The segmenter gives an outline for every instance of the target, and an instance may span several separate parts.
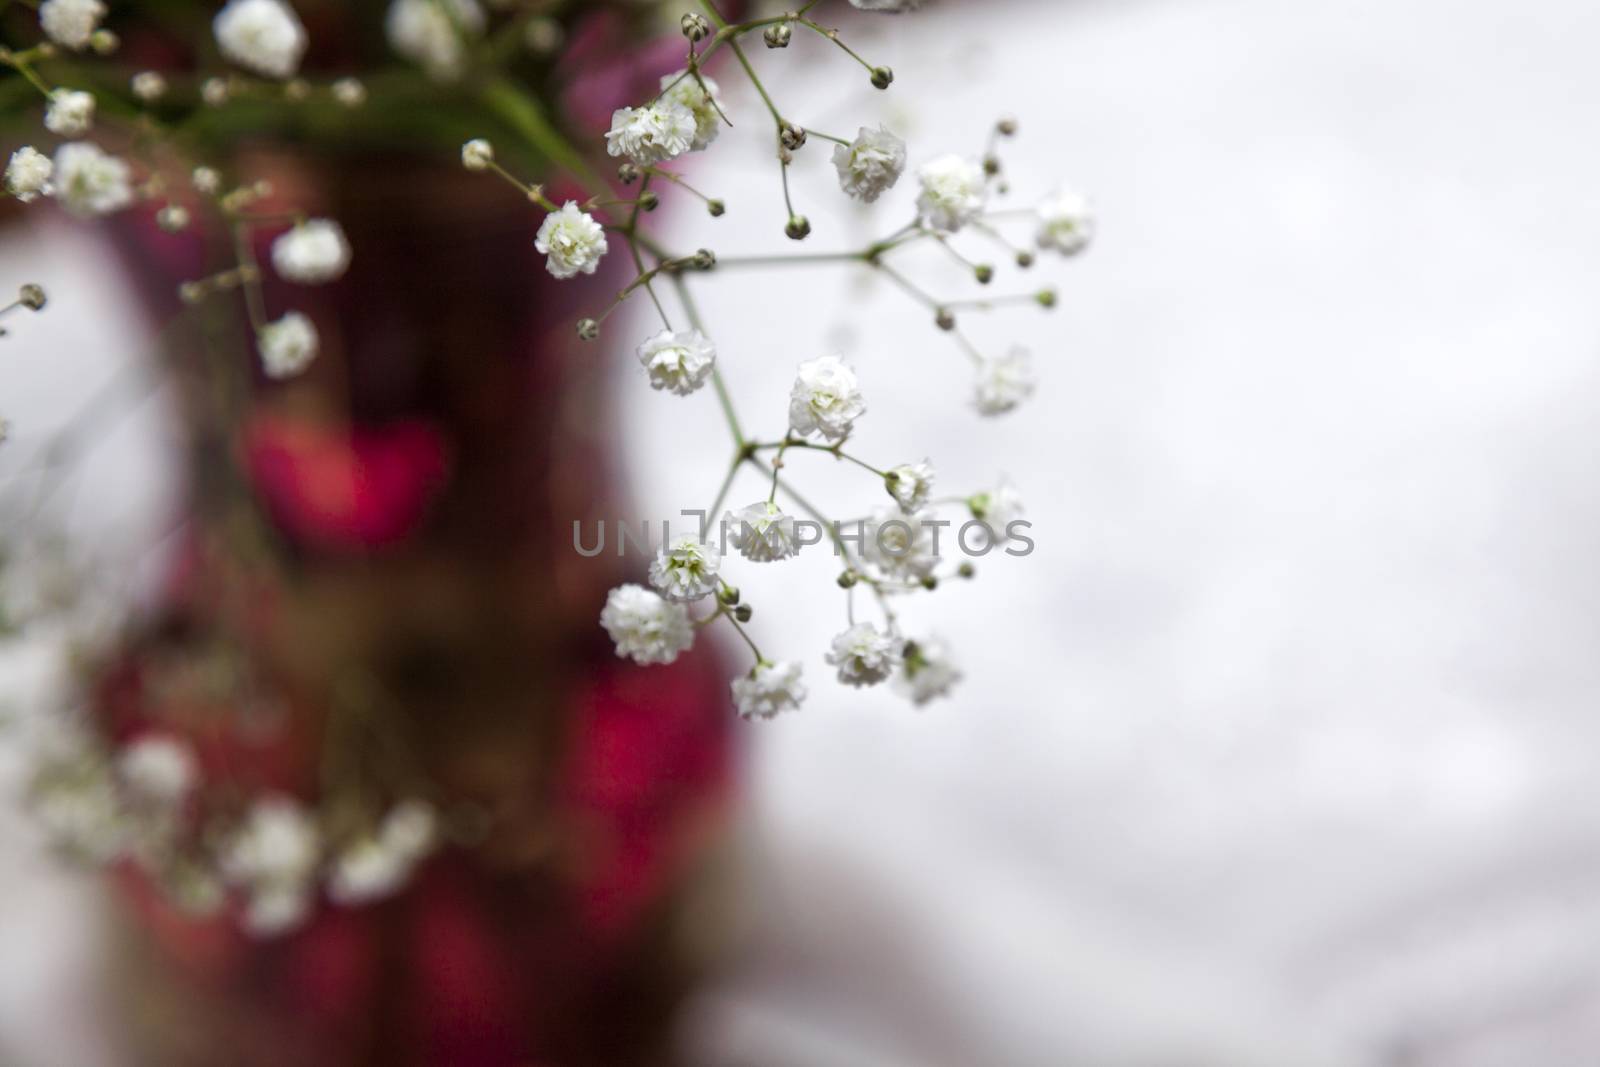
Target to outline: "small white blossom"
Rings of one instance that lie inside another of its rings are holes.
[[[745,558],[753,562],[771,562],[790,558],[798,552],[800,547],[794,518],[769,501],[760,501],[734,512],[727,512],[722,519],[722,537],[731,538],[734,546]]]
[[[49,195],[52,190],[51,180],[55,166],[50,159],[31,146],[22,146],[11,155],[5,173],[5,187],[8,193],[23,202],[30,202],[42,195]]]
[[[364,83],[358,78],[347,76],[336,80],[331,87],[331,93],[336,102],[347,108],[355,108],[364,105],[368,97],[368,92]]]
[[[482,171],[487,169],[494,160],[494,150],[491,142],[485,139],[479,138],[468,141],[463,145],[461,155],[463,165],[470,171]]]
[[[333,863],[328,882],[329,897],[337,903],[349,905],[377,900],[394,894],[408,882],[417,864],[435,844],[438,820],[431,806],[421,801],[412,800],[400,803],[387,814],[375,832],[361,837],[342,851]]]
[[[257,338],[263,369],[269,378],[283,379],[299,374],[318,354],[318,336],[315,326],[304,313],[291,311],[261,329]]]
[[[693,644],[694,630],[684,605],[669,602],[655,592],[635,584],[626,584],[611,590],[601,616],[601,624],[615,642],[618,656],[630,658],[642,665],[671,663]]]
[[[321,849],[317,827],[300,802],[286,796],[270,795],[256,800],[220,854],[221,869],[228,880],[238,886],[256,888],[273,886],[292,887],[303,883],[313,872],[318,862]]]
[[[1021,495],[1009,479],[1003,479],[995,488],[975,495],[969,499],[968,504],[973,517],[984,523],[994,543],[1004,543],[1009,537],[1009,525],[1023,516],[1025,509]]]
[[[950,655],[947,647],[939,637],[931,636],[924,639],[907,642],[894,681],[894,688],[910,698],[916,706],[921,706],[938,697],[946,695],[963,677]]]
[[[833,151],[833,162],[838,174],[841,187],[846,194],[867,203],[875,202],[882,193],[892,188],[903,174],[907,161],[906,142],[881,125],[876,131],[862,126],[855,141],[849,145],[837,145]]]
[[[308,44],[307,34],[295,11],[282,0],[231,0],[213,19],[213,33],[223,55],[231,61],[256,73],[272,78],[287,79],[295,74]]]
[[[255,937],[268,938],[288,933],[303,925],[310,915],[312,900],[308,880],[295,884],[273,884],[262,887],[249,893],[242,919],[243,930]]]
[[[715,345],[698,330],[676,332],[664,330],[641,344],[637,350],[637,357],[648,372],[653,389],[669,391],[681,396],[691,395],[710,378],[716,359]]]
[[[1063,189],[1048,199],[1038,207],[1039,228],[1036,237],[1039,248],[1056,250],[1065,256],[1076,255],[1088,246],[1094,234],[1094,219],[1091,205],[1083,195]]]
[[[839,681],[854,687],[875,685],[888,679],[900,663],[904,642],[900,637],[892,633],[881,633],[872,623],[861,623],[851,627],[833,638],[831,649],[825,658],[830,665],[837,667]]]
[[[439,837],[439,818],[433,806],[424,801],[412,799],[401,802],[389,811],[379,829],[379,839],[389,848],[418,859],[434,848]]]
[[[422,66],[432,78],[452,81],[461,75],[466,54],[463,36],[476,37],[483,33],[486,23],[485,13],[475,0],[396,0],[389,8],[385,21],[385,32],[391,47],[400,55]]]
[[[1015,347],[1004,356],[984,358],[978,368],[975,381],[974,397],[977,410],[984,415],[997,415],[1011,411],[1034,393],[1037,382],[1033,367],[1031,354],[1025,348]]]
[[[345,273],[351,259],[351,248],[342,229],[334,220],[317,218],[304,221],[278,237],[272,245],[271,256],[275,271],[286,280],[307,285],[324,283],[337,279]]]
[[[535,245],[538,252],[547,255],[547,269],[556,279],[569,279],[580,273],[593,275],[608,247],[603,227],[590,215],[582,211],[576,202],[568,201],[559,209],[546,216],[536,236]]]
[[[136,799],[163,805],[174,806],[180,804],[194,788],[199,776],[198,763],[192,747],[182,740],[168,736],[147,736],[135,741],[120,752],[117,759],[117,769],[120,780]]]
[[[905,512],[912,513],[918,511],[928,502],[935,476],[930,460],[919,463],[898,466],[887,472],[891,477],[887,482],[887,490]]]
[[[931,576],[940,561],[931,527],[920,518],[902,514],[893,508],[878,512],[863,525],[861,551],[864,558],[888,576],[910,581],[919,581]]]
[[[119,158],[106,154],[93,143],[73,142],[59,146],[54,157],[54,197],[71,213],[85,217],[109,214],[129,204],[133,198],[128,165]]]
[[[168,87],[166,79],[161,73],[151,70],[147,70],[135,74],[131,79],[130,84],[131,90],[138,99],[147,103],[160,99],[166,92]]]
[[[802,667],[799,662],[760,663],[748,676],[736,679],[731,684],[731,693],[739,715],[746,719],[771,719],[784,710],[797,709],[806,697],[807,691],[801,679]]]
[[[638,108],[626,107],[615,110],[611,127],[606,136],[608,153],[612,156],[624,156],[640,165],[650,165],[673,159],[689,151],[694,147],[699,127],[695,114],[676,100],[665,98]]]
[[[690,112],[695,119],[696,127],[690,148],[697,151],[707,148],[716,138],[720,132],[722,121],[720,109],[722,103],[717,82],[701,73],[699,80],[683,71],[662,77],[660,84],[663,91],[663,99],[675,102]]]
[[[953,154],[936,158],[923,166],[917,174],[922,189],[917,202],[920,215],[925,224],[941,232],[955,232],[977,217],[986,205],[987,185],[982,167],[976,162]]]
[[[649,570],[650,582],[661,595],[670,601],[684,603],[696,601],[715,592],[722,554],[716,545],[701,541],[697,535],[681,535],[661,547]]]
[[[191,175],[191,181],[195,189],[199,192],[206,195],[212,195],[218,192],[221,186],[221,176],[218,171],[213,168],[205,166],[195,167]]]
[[[85,48],[107,12],[106,5],[99,0],[47,0],[39,6],[38,14],[41,27],[47,36],[58,45],[76,51]]]
[[[51,93],[43,124],[50,131],[63,137],[72,138],[82,136],[92,128],[95,110],[95,98],[88,92],[58,88]]]
[[[801,363],[791,393],[789,412],[790,429],[797,435],[803,437],[816,433],[831,441],[840,441],[852,431],[854,420],[862,415],[866,409],[855,373],[842,359],[836,356],[826,356]]]

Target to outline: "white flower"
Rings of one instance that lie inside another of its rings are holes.
[[[886,575],[904,580],[917,581],[930,577],[940,561],[930,526],[918,517],[904,515],[893,509],[885,509],[877,513],[862,526],[862,556]]]
[[[301,312],[292,311],[262,328],[258,333],[257,341],[263,368],[269,378],[284,379],[298,374],[314,359],[318,351],[318,334],[311,320]]]
[[[776,663],[761,663],[746,677],[735,679],[731,684],[731,692],[739,715],[747,719],[770,719],[786,709],[797,709],[806,697],[807,691],[801,680],[802,668],[798,662],[789,661]]]
[[[942,232],[954,232],[978,216],[986,206],[987,186],[983,169],[978,163],[953,154],[937,158],[924,165],[918,173],[921,190],[917,204],[921,218],[929,227]]]
[[[699,80],[683,71],[662,77],[660,84],[663,91],[663,99],[675,102],[688,110],[695,120],[696,129],[690,146],[692,150],[703,150],[713,142],[720,132],[722,121],[720,110],[721,102],[718,83],[702,74]]]
[[[328,895],[335,903],[350,905],[375,901],[392,895],[405,885],[413,869],[413,862],[374,838],[362,838],[340,853],[333,862],[328,882]]]
[[[901,465],[887,472],[891,477],[886,480],[888,492],[899,504],[902,510],[908,513],[916,512],[927,504],[935,476],[930,461],[925,460],[921,463]]]
[[[106,5],[99,0],[45,0],[38,12],[41,28],[52,41],[61,46],[76,51],[85,48],[107,12]]]
[[[575,201],[567,201],[560,209],[547,214],[536,235],[535,246],[538,252],[547,255],[547,270],[558,279],[569,279],[579,273],[594,274],[608,246],[603,227],[590,215],[582,211]]]
[[[250,892],[242,921],[245,932],[257,937],[275,937],[289,932],[304,924],[311,912],[311,897],[308,881],[295,884],[272,884]]]
[[[49,131],[68,138],[81,136],[92,128],[95,110],[95,98],[88,92],[58,88],[51,93],[43,124]]]
[[[286,796],[269,795],[255,801],[220,855],[221,870],[232,884],[251,888],[274,887],[293,887],[304,883],[318,863],[320,851],[319,835],[315,823],[299,802]]]
[[[1076,255],[1088,246],[1094,234],[1094,219],[1091,205],[1083,195],[1063,189],[1038,206],[1039,228],[1036,237],[1038,247],[1045,249],[1054,249],[1066,256]]]
[[[70,213],[85,217],[109,214],[129,204],[133,198],[128,165],[120,159],[105,153],[92,143],[76,142],[59,145],[54,158],[54,196]]]
[[[802,438],[816,432],[830,441],[840,441],[851,432],[854,420],[863,414],[866,409],[854,371],[838,356],[826,356],[801,363],[791,392],[789,416],[791,430]]]
[[[856,687],[875,685],[888,679],[900,663],[904,641],[894,633],[880,633],[872,623],[861,623],[851,627],[833,638],[831,650],[825,657],[828,663],[838,668],[838,677],[841,682]]]
[[[177,806],[189,795],[198,780],[199,770],[196,757],[190,744],[174,737],[153,735],[141,738],[122,750],[117,759],[117,769],[121,782],[137,799],[167,806]]]
[[[385,21],[385,32],[390,45],[398,54],[419,64],[435,79],[452,80],[460,76],[466,54],[462,35],[475,37],[483,33],[486,23],[485,13],[475,0],[396,0],[389,8]]]
[[[166,79],[161,73],[151,70],[147,70],[135,74],[130,81],[130,87],[135,96],[145,102],[152,102],[163,96],[166,92],[168,87]]]
[[[317,218],[301,223],[278,237],[272,245],[271,254],[273,265],[278,274],[286,280],[301,284],[317,284],[335,280],[344,274],[350,262],[351,250],[342,228],[333,220]]]
[[[648,372],[652,388],[659,390],[667,390],[685,397],[698,389],[710,378],[716,358],[715,345],[698,330],[676,332],[663,331],[641,344],[637,350],[637,357]]]
[[[838,173],[841,187],[846,194],[867,203],[875,202],[881,194],[896,185],[905,168],[907,160],[905,141],[881,125],[876,131],[862,126],[855,141],[849,145],[838,144],[833,151],[833,163]]]
[[[694,630],[684,605],[671,603],[652,591],[636,584],[625,584],[610,591],[600,621],[617,646],[617,656],[630,658],[642,665],[671,663],[693,644]]]
[[[650,582],[661,595],[670,601],[684,603],[695,601],[715,592],[722,554],[716,545],[703,542],[695,535],[681,535],[661,547],[649,570]]]
[[[909,697],[915,705],[921,706],[936,698],[946,694],[964,677],[951,658],[944,642],[935,635],[924,639],[906,642],[898,671],[894,681],[895,689]]]
[[[612,125],[606,136],[608,153],[612,156],[624,156],[640,165],[651,165],[675,158],[691,150],[698,135],[699,125],[694,113],[676,100],[665,98],[638,108],[625,107],[614,111]]]
[[[463,165],[470,171],[482,171],[487,169],[494,160],[494,150],[491,142],[485,139],[479,138],[468,141],[463,145],[461,155]]]
[[[722,536],[726,539],[731,537],[735,548],[747,559],[753,562],[770,562],[786,559],[795,555],[800,547],[794,518],[769,501],[760,501],[734,512],[726,512],[722,521]]]
[[[1004,543],[1009,537],[1008,529],[1011,523],[1020,518],[1025,511],[1021,495],[1009,479],[1003,479],[995,488],[972,496],[968,501],[968,506],[974,518],[984,523],[994,543]]]
[[[975,382],[974,397],[977,410],[984,415],[996,415],[1009,412],[1033,394],[1038,380],[1033,370],[1031,354],[1024,348],[1014,347],[1004,356],[984,358],[977,371]]]
[[[22,202],[30,202],[41,195],[49,195],[52,190],[51,179],[55,167],[50,159],[31,146],[23,146],[12,154],[6,168],[4,181],[7,192]]]
[[[379,829],[378,838],[387,847],[417,859],[429,852],[437,844],[439,830],[437,813],[431,805],[424,801],[412,799],[401,802],[389,811]]]
[[[223,55],[232,62],[267,77],[286,79],[295,74],[308,43],[305,29],[292,8],[282,0],[230,0],[213,20],[213,33]]]

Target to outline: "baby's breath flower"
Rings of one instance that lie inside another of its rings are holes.
[[[1004,543],[1009,537],[1008,527],[1025,513],[1021,495],[1009,479],[1003,479],[994,488],[974,495],[967,501],[972,516],[984,524],[993,543]]]
[[[328,881],[328,896],[336,903],[350,905],[369,902],[393,895],[409,881],[416,865],[434,846],[437,832],[437,817],[431,806],[422,801],[408,800],[394,807],[374,830],[361,836],[341,851],[333,862]]]
[[[337,279],[345,273],[351,258],[350,246],[341,227],[333,220],[317,218],[305,221],[278,237],[272,245],[271,256],[277,274],[289,281],[308,285],[325,283]]]
[[[753,562],[770,562],[790,558],[798,552],[799,548],[795,519],[770,501],[761,501],[738,510],[725,513],[722,522],[722,537],[731,539],[734,546],[745,558]]]
[[[854,420],[866,411],[855,372],[838,356],[825,356],[801,363],[791,393],[789,413],[790,428],[796,434],[803,437],[816,433],[831,441],[840,441],[852,431]]]
[[[625,584],[610,591],[599,621],[615,643],[618,656],[629,658],[642,665],[671,663],[693,644],[694,630],[684,605],[669,602],[655,592],[635,584]]]
[[[699,389],[709,378],[714,367],[716,356],[714,344],[698,330],[676,332],[664,330],[640,345],[637,351],[638,358],[648,372],[652,388],[666,390],[681,396],[687,396]]]
[[[136,799],[165,806],[175,806],[181,803],[193,789],[199,777],[198,763],[191,745],[177,738],[161,735],[152,735],[138,739],[120,752],[117,759],[117,770],[121,782]]]
[[[31,146],[23,146],[12,153],[5,171],[4,181],[7,192],[22,202],[30,202],[42,195],[50,195],[52,190],[51,179],[55,167],[50,159]]]
[[[100,0],[46,0],[39,7],[38,14],[41,27],[50,40],[63,47],[76,51],[86,48],[108,9]]]
[[[716,545],[702,541],[696,535],[681,535],[661,547],[650,568],[650,582],[663,597],[675,603],[693,602],[711,594],[717,590],[721,554]]]
[[[983,358],[977,372],[974,393],[975,404],[980,414],[992,416],[1009,412],[1033,394],[1037,381],[1029,351],[1015,346],[1004,356]]]
[[[694,116],[696,127],[691,147],[695,151],[706,149],[719,134],[722,122],[719,110],[722,104],[717,83],[702,74],[699,80],[683,71],[662,78],[663,99],[678,103]]]
[[[95,98],[88,92],[59,88],[52,92],[44,119],[44,125],[50,131],[63,137],[72,138],[82,136],[92,128],[95,109]]]
[[[807,691],[802,681],[802,665],[796,661],[773,663],[760,662],[749,675],[734,680],[731,684],[731,692],[738,714],[745,719],[771,719],[784,710],[797,709],[807,696]]]
[[[494,160],[494,150],[491,142],[485,139],[479,138],[468,141],[463,145],[461,153],[462,162],[465,168],[471,171],[482,171],[487,169]]]
[[[218,171],[208,166],[200,166],[193,170],[191,176],[191,183],[196,190],[205,195],[213,195],[218,192],[221,186],[221,177]]]
[[[486,16],[475,0],[394,0],[388,11],[385,22],[385,32],[391,47],[400,55],[421,65],[436,80],[454,80],[461,75],[466,52],[463,36],[480,36],[486,27]]]
[[[929,226],[942,232],[955,232],[978,216],[985,207],[987,190],[984,172],[980,163],[952,154],[939,157],[923,165],[918,174],[921,190],[917,205],[922,219]]]
[[[906,146],[905,141],[881,125],[876,131],[862,126],[853,144],[835,146],[832,157],[843,191],[855,198],[867,203],[875,202],[881,194],[894,186],[901,176],[906,165]]]
[[[221,868],[226,878],[235,885],[257,888],[274,885],[291,886],[301,883],[312,873],[318,861],[321,848],[316,824],[299,802],[287,796],[269,794],[256,800],[224,847],[220,856]]]
[[[149,103],[159,99],[166,93],[168,87],[166,79],[161,73],[151,70],[147,70],[135,74],[130,81],[130,88],[134,95],[142,101]]]
[[[354,77],[344,77],[336,80],[331,87],[331,92],[334,100],[342,106],[349,108],[361,107],[367,101],[368,93],[365,83]]]
[[[296,375],[312,362],[318,352],[319,342],[315,326],[305,314],[292,310],[258,331],[257,342],[263,369],[268,377],[281,380]]]
[[[47,303],[47,294],[41,286],[35,283],[26,283],[21,286],[19,290],[18,302],[28,309],[37,312],[43,310]]]
[[[1039,248],[1056,250],[1065,256],[1073,256],[1084,250],[1091,241],[1094,231],[1094,219],[1091,206],[1086,198],[1080,194],[1069,190],[1062,190],[1047,199],[1037,209],[1039,224],[1036,239]]]
[[[930,461],[925,460],[920,463],[897,466],[888,471],[887,490],[906,513],[914,513],[926,505],[934,482],[934,472]]]
[[[53,160],[55,197],[68,212],[84,217],[106,215],[127,206],[133,199],[129,168],[123,160],[105,153],[96,145],[86,142],[73,142],[59,146]]]
[[[213,32],[222,54],[229,60],[258,74],[277,79],[287,79],[295,74],[308,44],[307,34],[295,11],[283,0],[231,0],[213,19]]]
[[[858,688],[877,684],[888,679],[900,662],[904,641],[893,633],[880,633],[872,623],[861,623],[851,627],[833,638],[831,649],[825,658],[829,664],[838,668],[838,677],[841,682]]]
[[[923,639],[907,642],[893,683],[896,690],[908,697],[919,707],[949,692],[964,677],[953,660],[945,643],[935,635]]]
[[[579,273],[594,274],[608,246],[603,227],[590,215],[582,211],[576,202],[568,201],[558,210],[547,214],[536,236],[535,245],[538,252],[547,255],[547,269],[557,279],[570,279]]]
[[[173,204],[168,204],[157,212],[156,220],[159,228],[168,233],[177,233],[186,229],[190,221],[189,211],[181,205]]]
[[[895,509],[886,509],[878,512],[863,525],[862,555],[886,576],[911,581],[919,581],[929,578],[937,567],[940,558],[935,549],[929,526],[917,517],[904,515]]]
[[[695,114],[677,100],[665,98],[641,107],[623,107],[614,112],[612,125],[606,136],[608,153],[615,157],[625,156],[641,166],[651,165],[673,159],[691,150],[698,136],[699,124]]]

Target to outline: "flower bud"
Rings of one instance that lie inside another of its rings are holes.
[[[1036,294],[1036,299],[1040,306],[1047,309],[1054,308],[1057,303],[1057,292],[1053,289],[1043,289]]]
[[[137,73],[133,76],[130,83],[131,90],[138,99],[146,103],[152,102],[163,96],[167,90],[167,82],[163,75],[156,71],[148,70]]]
[[[936,324],[940,329],[948,331],[955,329],[957,324],[955,315],[947,308],[939,308],[936,314],[935,320]]]
[[[217,77],[205,79],[201,87],[201,95],[203,102],[209,106],[218,107],[226,103],[230,95],[229,85],[225,79]]]
[[[771,49],[780,49],[789,47],[792,37],[792,29],[789,23],[785,22],[769,26],[764,32],[763,37],[767,47]]]
[[[988,155],[983,160],[983,168],[985,175],[994,176],[1000,173],[1001,165],[999,158],[993,155]]]
[[[750,621],[753,615],[753,610],[749,604],[741,604],[734,608],[733,614],[735,619],[739,622],[744,623]]]
[[[725,214],[726,208],[724,202],[719,199],[713,199],[707,202],[707,210],[712,217],[720,217]]]
[[[999,120],[996,125],[996,131],[1003,136],[1010,137],[1015,136],[1018,130],[1018,123],[1016,119],[1008,116]]]
[[[741,595],[738,588],[724,584],[718,591],[716,595],[719,603],[731,607],[739,604]]]
[[[187,228],[190,218],[188,210],[180,205],[169,204],[158,211],[156,221],[159,228],[168,233],[177,233]]]
[[[796,215],[790,218],[785,229],[786,235],[793,240],[803,240],[811,233],[811,227],[808,219],[804,216]]]
[[[894,80],[894,74],[888,66],[880,66],[872,69],[871,74],[871,83],[876,89],[887,90]]]
[[[969,561],[963,561],[958,568],[958,575],[964,579],[971,579],[975,577],[976,569],[974,565]]]
[[[461,149],[461,158],[464,167],[470,171],[482,171],[488,169],[494,159],[494,151],[492,143],[486,139],[479,138],[467,141]]]
[[[937,589],[939,582],[937,577],[930,575],[921,579],[920,583],[927,591],[933,591]]]
[[[698,42],[711,35],[712,31],[710,24],[703,16],[697,13],[685,13],[680,20],[681,33],[692,42]]]
[[[807,140],[807,133],[803,128],[789,122],[785,122],[780,129],[780,141],[784,148],[792,152],[797,150],[804,146]]]
[[[209,195],[215,194],[219,190],[221,182],[220,174],[213,168],[202,166],[194,169],[191,175],[191,181],[195,189],[202,194]]]
[[[551,17],[538,17],[529,22],[524,33],[524,42],[529,50],[536,56],[545,56],[553,54],[560,49],[565,40],[565,31],[561,23]]]
[[[625,185],[630,185],[638,181],[641,177],[641,171],[637,164],[630,162],[625,162],[618,166],[617,174],[620,181]]]
[[[592,318],[584,318],[577,323],[577,333],[579,338],[585,341],[592,341],[598,338],[600,334],[600,324]]]
[[[103,28],[95,31],[90,38],[90,46],[98,55],[109,55],[117,51],[120,46],[120,38],[112,31]]]
[[[980,284],[987,285],[991,283],[994,277],[994,266],[987,264],[979,264],[974,269],[974,274],[976,279]]]
[[[638,203],[642,211],[647,212],[652,212],[658,207],[660,202],[659,197],[655,192],[647,190],[640,195]]]
[[[837,583],[842,589],[849,589],[855,586],[858,581],[857,575],[852,571],[845,571],[838,576]]]
[[[189,281],[181,284],[178,288],[178,294],[181,301],[186,304],[191,305],[197,304],[205,297],[207,290],[206,286],[199,282]]]
[[[1018,250],[1016,257],[1017,266],[1023,269],[1031,268],[1035,262],[1035,256],[1031,251],[1025,250]]]
[[[47,296],[44,289],[36,284],[30,283],[22,286],[19,293],[18,302],[23,306],[33,311],[40,311],[46,306]]]

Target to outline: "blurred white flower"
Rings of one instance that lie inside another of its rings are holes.
[[[494,150],[491,142],[485,139],[478,138],[468,141],[463,145],[461,155],[463,164],[468,170],[475,171],[486,170],[494,160]]]
[[[722,521],[722,534],[724,538],[731,538],[735,548],[747,559],[753,562],[770,562],[786,559],[795,555],[799,549],[795,520],[772,502],[760,501],[739,510],[726,513]]]
[[[911,699],[915,705],[921,706],[938,697],[946,695],[964,677],[953,660],[945,643],[935,635],[906,642],[893,688]]]
[[[269,378],[284,379],[300,373],[317,356],[319,343],[316,327],[304,313],[291,311],[261,329],[258,334],[258,347],[263,368]]]
[[[549,213],[542,222],[535,241],[536,251],[547,255],[547,269],[556,279],[569,279],[580,273],[593,275],[608,247],[603,227],[590,215],[582,211],[576,202],[568,201],[559,210]]]
[[[72,138],[82,136],[92,128],[95,110],[95,98],[89,92],[58,88],[50,96],[44,120],[46,129],[63,137]]]
[[[92,863],[107,863],[124,853],[129,841],[128,828],[123,818],[115,786],[101,760],[81,754],[47,762],[37,773],[29,799],[30,809],[46,836],[54,846],[71,856]]]
[[[637,357],[648,373],[652,387],[658,390],[666,390],[681,396],[687,396],[699,389],[711,376],[716,356],[714,344],[698,330],[676,332],[665,330],[641,344],[637,350]]]
[[[342,276],[348,267],[351,256],[351,248],[341,226],[333,220],[318,218],[300,223],[277,238],[272,245],[271,256],[275,271],[286,280],[307,285],[329,282]]]
[[[935,476],[930,460],[925,460],[920,463],[897,466],[887,472],[890,478],[886,480],[887,490],[905,512],[912,513],[921,509],[928,502]]]
[[[106,5],[99,0],[47,0],[39,6],[38,14],[41,27],[47,36],[58,45],[76,51],[85,48],[107,12]]]
[[[791,392],[789,415],[790,429],[802,438],[815,433],[831,441],[840,441],[852,431],[854,420],[864,414],[866,407],[855,373],[850,366],[837,356],[824,356],[800,364]]]
[[[105,153],[95,144],[83,142],[73,142],[59,146],[54,157],[54,196],[68,212],[84,217],[109,214],[128,205],[133,199],[129,167],[123,160]]]
[[[242,923],[244,930],[252,936],[264,938],[274,937],[290,932],[303,925],[310,915],[312,901],[309,880],[296,883],[272,884],[263,886],[248,893]]]
[[[635,584],[626,584],[613,589],[609,594],[600,621],[615,643],[618,656],[630,658],[642,665],[671,663],[693,644],[693,626],[683,605],[669,602],[655,592]]]
[[[6,170],[4,179],[6,191],[22,202],[30,202],[42,195],[49,195],[52,190],[51,179],[55,168],[51,160],[31,146],[23,146],[11,154]]]
[[[220,858],[222,873],[235,885],[253,887],[302,883],[312,874],[319,860],[320,846],[318,830],[312,818],[298,801],[283,795],[270,794],[255,800],[223,850]]]
[[[165,806],[176,806],[182,803],[194,788],[199,778],[198,762],[191,746],[179,738],[161,735],[150,735],[138,739],[121,750],[117,757],[117,773],[123,785],[135,800]]]
[[[1015,347],[1003,356],[983,358],[979,366],[975,377],[974,398],[977,409],[981,414],[991,416],[1011,411],[1034,393],[1037,381],[1033,368],[1031,353],[1024,348]]]
[[[663,99],[675,102],[690,112],[697,126],[690,146],[692,150],[703,150],[713,142],[721,131],[722,119],[719,110],[721,103],[717,82],[702,74],[699,81],[684,71],[662,77],[660,84],[663,91]]]
[[[1008,527],[1023,515],[1025,510],[1021,495],[1009,479],[1002,479],[995,488],[974,495],[967,501],[971,514],[988,528],[990,538],[995,543],[1003,543],[1009,538]]]
[[[940,559],[930,527],[919,518],[902,514],[896,509],[886,509],[878,512],[863,524],[861,552],[864,558],[887,576],[910,581],[920,581],[931,576]]]
[[[873,623],[861,623],[851,627],[833,638],[831,649],[826,655],[826,662],[838,668],[838,677],[841,682],[856,687],[875,685],[888,679],[900,662],[904,641],[894,633],[881,633]]]
[[[281,0],[230,0],[213,20],[213,32],[222,54],[232,62],[267,77],[286,79],[295,74],[309,42],[305,30],[292,8]]]
[[[955,232],[978,216],[986,205],[987,185],[982,167],[977,162],[952,154],[939,157],[922,166],[918,173],[921,190],[917,203],[920,217],[927,226],[942,232]]]
[[[388,10],[385,21],[385,32],[390,45],[396,53],[422,66],[431,77],[440,80],[453,80],[461,75],[466,52],[463,38],[480,36],[486,27],[486,16],[475,0],[395,0]]]
[[[670,601],[684,603],[696,601],[715,592],[722,554],[716,545],[701,541],[697,535],[682,535],[663,545],[651,565],[649,573],[650,582],[661,595]]]
[[[853,197],[867,203],[875,202],[879,196],[897,183],[906,166],[907,154],[905,141],[881,125],[877,130],[860,127],[857,138],[849,145],[835,145],[832,157],[843,191]]]
[[[785,710],[798,708],[806,697],[807,691],[802,681],[802,665],[796,661],[773,663],[759,663],[750,675],[733,680],[730,688],[738,714],[746,719],[770,719]]]
[[[615,110],[611,127],[606,136],[608,153],[615,157],[625,157],[642,166],[655,164],[676,158],[691,150],[698,136],[699,125],[694,113],[675,99],[664,98],[641,107],[626,107]]]
[[[1041,203],[1037,209],[1039,224],[1036,239],[1039,248],[1056,250],[1066,256],[1076,255],[1088,246],[1094,234],[1094,219],[1091,205],[1085,196],[1069,190],[1062,190]]]
[[[130,89],[137,98],[147,103],[157,100],[165,94],[168,87],[166,79],[161,73],[151,70],[147,70],[134,74],[130,81]]]

